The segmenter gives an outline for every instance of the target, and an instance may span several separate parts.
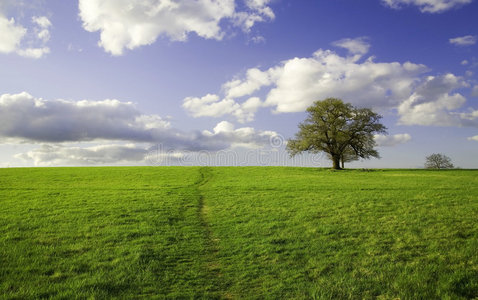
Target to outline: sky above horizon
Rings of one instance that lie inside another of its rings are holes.
[[[0,167],[111,165],[269,165],[328,166],[330,162],[322,155],[302,155],[290,160],[284,148],[286,140],[295,136],[298,123],[306,119],[305,109],[317,100],[334,96],[359,107],[368,107],[383,115],[382,123],[388,128],[388,136],[375,136],[381,158],[350,163],[345,167],[368,168],[423,168],[426,155],[440,152],[450,157],[455,165],[462,168],[478,168],[478,0],[376,0],[364,1],[342,0],[317,1],[257,0],[130,0],[28,1],[0,0]]]

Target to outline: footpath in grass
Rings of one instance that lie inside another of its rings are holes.
[[[228,168],[192,167],[124,167],[118,168],[76,168],[0,169],[0,299],[126,298],[317,299],[397,298],[406,299],[467,299],[478,296],[478,171],[377,170],[370,172],[351,170],[336,172],[324,169],[261,167]]]
[[[199,297],[210,298],[220,297],[220,289],[215,274],[208,269],[210,248],[202,220],[198,218],[200,201],[197,187],[198,181],[198,168],[41,168],[35,169],[1,169],[0,174],[0,298],[20,298],[25,299],[48,298],[148,298],[152,297],[179,298]]]

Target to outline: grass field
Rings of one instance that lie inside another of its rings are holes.
[[[431,171],[423,170],[348,170],[337,172],[324,169],[265,167],[116,167],[112,168],[54,168],[0,169],[0,297],[8,299],[64,298],[182,298],[354,299],[359,298],[400,299],[469,299],[478,297],[478,170]]]

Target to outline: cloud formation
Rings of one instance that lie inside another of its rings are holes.
[[[275,138],[280,137],[277,133],[273,131],[257,131],[251,127],[244,127],[235,129],[235,126],[231,123],[226,121],[222,121],[216,125],[212,132],[207,130],[203,131],[204,136],[212,138],[219,138],[219,140],[223,140],[229,143],[231,148],[239,147],[248,148],[259,148],[265,146],[271,146],[271,141]]]
[[[184,99],[182,106],[185,109],[194,117],[219,117],[227,115],[232,115],[237,118],[238,122],[243,123],[252,121],[256,112],[262,103],[258,97],[252,97],[243,103],[239,104],[232,99],[220,99],[218,95],[209,94],[203,97],[188,97]]]
[[[166,150],[209,151],[216,151],[238,146],[253,148],[268,145],[271,138],[278,134],[272,131],[258,131],[250,127],[234,129],[232,124],[222,122],[212,131],[200,131],[184,132],[171,127],[169,122],[156,115],[146,115],[137,110],[133,103],[110,99],[99,101],[84,100],[80,101],[60,100],[46,100],[34,97],[24,92],[19,94],[4,94],[0,96],[0,138],[7,139],[11,141],[33,143],[95,142],[102,141],[121,141],[138,143],[161,144]]]
[[[183,100],[183,106],[193,117],[223,117],[228,115],[234,117],[240,122],[253,121],[257,109],[270,107],[276,113],[302,112],[315,101],[335,96],[360,107],[369,107],[381,111],[398,113],[399,124],[408,125],[478,127],[478,112],[471,108],[464,110],[466,100],[461,90],[470,88],[469,82],[464,78],[450,73],[436,76],[424,76],[429,70],[425,65],[408,62],[402,63],[397,62],[383,63],[374,61],[373,56],[365,59],[362,54],[368,49],[368,45],[363,43],[362,39],[346,39],[337,41],[336,45],[349,49],[349,55],[341,56],[332,51],[319,49],[311,57],[290,59],[268,69],[250,68],[245,74],[223,84],[221,89],[222,97],[216,94],[209,94],[203,97],[189,97]],[[477,96],[476,85],[472,91],[472,96]]]
[[[454,38],[450,38],[449,41],[452,44],[459,46],[470,46],[476,44],[478,40],[477,36],[468,35],[466,36],[458,37]],[[464,65],[467,64],[466,62]]]
[[[359,106],[389,109],[398,105],[412,93],[422,74],[429,70],[426,66],[409,62],[401,63],[396,62],[386,63],[374,62],[373,57],[363,60],[360,54],[368,48],[365,44],[357,44],[351,40],[342,40],[341,44],[347,46],[352,55],[343,57],[332,51],[320,49],[314,53],[312,57],[290,59],[268,69],[264,70],[253,68],[246,71],[245,76],[235,78],[222,86],[223,98],[216,94],[209,94],[204,97],[189,97],[184,100],[183,107],[192,115],[196,117],[204,116],[219,117],[226,115],[232,115],[242,122],[252,120],[257,109],[261,107],[272,107],[275,113],[302,112],[315,101],[329,97],[337,97]],[[265,92],[265,98],[262,102],[259,97],[260,92]]]
[[[459,114],[454,111],[462,107],[466,101],[465,97],[459,93],[453,91],[469,85],[460,77],[450,74],[439,76],[428,76],[423,81],[405,101],[399,105],[398,110],[400,118],[399,123],[407,125],[423,125],[446,126],[476,126],[465,119],[463,114]]]
[[[442,13],[451,9],[459,7],[468,4],[472,2],[472,0],[382,0],[383,3],[391,8],[398,9],[406,5],[413,5],[419,7],[420,11],[428,13]]]
[[[379,147],[392,147],[401,144],[405,143],[411,140],[411,136],[407,133],[403,134],[387,135],[375,135],[374,137],[375,141]]]
[[[46,45],[50,38],[49,28],[52,25],[48,18],[44,16],[34,16],[31,20],[32,26],[29,30],[14,20],[14,18],[7,18],[4,14],[0,6],[0,53],[6,54],[15,53],[21,56],[32,58],[40,58],[49,53],[50,49]]]
[[[87,147],[72,147],[61,145],[49,144],[45,144],[40,147],[27,152],[15,155],[15,158],[28,162],[32,161],[35,166],[51,166],[74,165],[114,165],[126,163],[137,163],[144,162],[145,158],[148,153],[148,149],[138,147],[133,144],[129,144],[123,145],[117,144],[99,145]]]
[[[167,129],[169,124],[158,117],[142,115],[130,102],[121,102],[117,100],[90,101],[86,100],[76,102],[67,100],[46,100],[34,97],[25,92],[18,94],[5,94],[0,96],[0,136],[22,139],[28,141],[49,142],[93,141],[97,139],[116,140],[153,141],[153,134],[149,128]]]
[[[366,40],[368,39],[365,37],[359,37],[361,38],[350,39],[352,38],[347,38],[339,40],[333,43],[334,46],[339,47],[346,49],[352,54],[357,54],[361,56],[366,54],[369,51],[370,45]]]
[[[194,33],[203,38],[221,40],[225,34],[223,27],[224,19],[237,28],[238,27],[247,32],[258,22],[262,22],[274,19],[274,13],[268,5],[271,0],[243,0],[244,11],[236,11],[237,4],[235,0],[201,0],[197,1],[181,0],[175,1],[165,0],[161,1],[149,0],[79,0],[79,13],[84,29],[90,32],[101,31],[99,45],[112,55],[122,55],[125,48],[130,50],[141,46],[153,44],[161,35],[175,41],[185,41],[190,33]]]
[[[13,18],[9,19],[4,16],[0,14],[0,53],[11,53],[16,51],[19,47],[21,41],[26,33],[26,29],[20,25],[16,23]]]

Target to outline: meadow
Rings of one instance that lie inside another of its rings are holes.
[[[333,171],[326,169],[279,167],[103,167],[99,168],[38,168],[0,169],[0,299],[136,298],[179,299],[397,299],[469,299],[478,297],[478,170],[355,170]]]

